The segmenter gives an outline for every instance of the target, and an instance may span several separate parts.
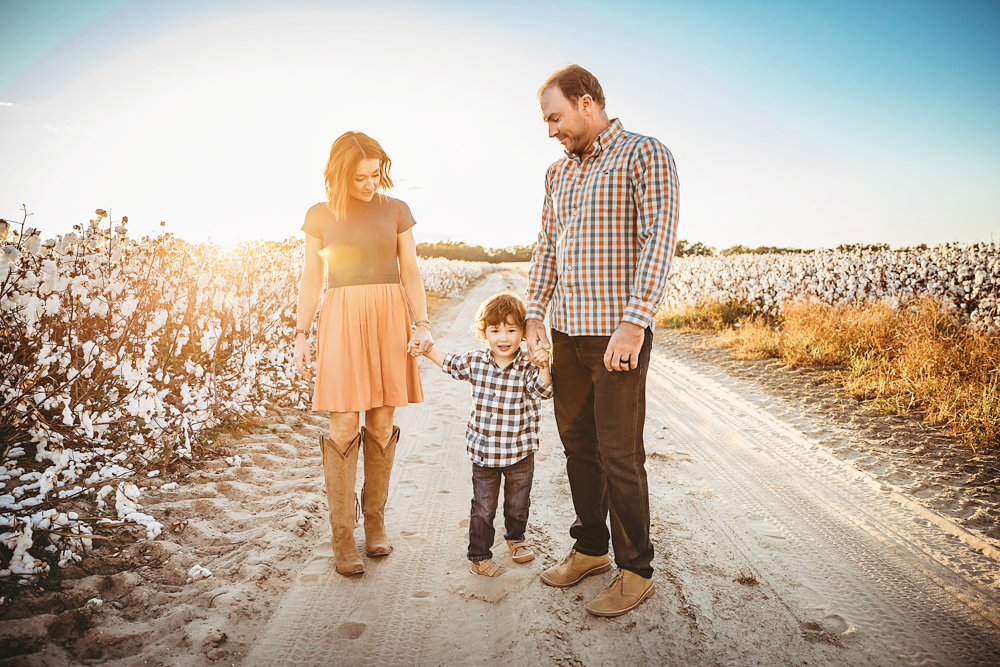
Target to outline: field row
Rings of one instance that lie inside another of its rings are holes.
[[[808,298],[830,305],[885,302],[898,306],[926,296],[937,297],[964,322],[990,332],[1000,330],[1000,256],[996,244],[979,244],[970,246],[945,245],[925,250],[884,250],[820,251],[797,254],[743,254],[723,256],[695,256],[674,258],[665,303],[667,309],[678,309],[697,303],[717,302],[736,305],[752,313],[776,316],[785,304],[792,300]]]

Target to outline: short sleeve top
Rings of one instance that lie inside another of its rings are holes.
[[[349,196],[345,219],[335,220],[326,202],[318,203],[308,210],[302,229],[306,234],[322,241],[322,254],[328,265],[328,287],[390,283],[400,283],[400,277],[397,256],[397,236],[413,226],[415,222],[407,204],[401,200],[377,194],[371,201],[365,202]]]

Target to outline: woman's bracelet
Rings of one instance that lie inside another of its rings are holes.
[[[308,338],[308,330],[299,328],[297,328],[296,327],[294,336],[297,337],[300,333],[304,335]]]
[[[415,321],[414,326],[417,327],[424,325],[426,329],[430,330],[431,322],[426,319],[423,319]]]

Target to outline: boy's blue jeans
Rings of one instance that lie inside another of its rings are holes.
[[[534,454],[532,453],[511,466],[495,468],[483,467],[473,463],[473,496],[470,516],[468,557],[471,562],[492,559],[491,549],[495,538],[494,520],[498,504],[499,491],[502,477],[504,482],[504,504],[503,508],[507,540],[523,540],[530,508],[530,494],[534,469]]]

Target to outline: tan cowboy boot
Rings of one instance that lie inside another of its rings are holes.
[[[605,554],[601,556],[591,556],[579,553],[574,548],[560,565],[553,566],[544,571],[541,576],[542,581],[548,585],[562,588],[574,586],[588,576],[605,572],[611,567],[609,556]]]
[[[394,426],[388,442],[383,445],[363,426],[361,430],[364,453],[364,482],[361,498],[361,504],[364,520],[366,554],[370,557],[382,557],[388,555],[392,550],[384,525],[384,511],[388,496],[390,475],[397,443],[400,435],[400,429]]]
[[[347,446],[345,451],[341,451],[332,440],[324,436],[320,436],[320,444],[323,460],[325,481],[329,507],[329,518],[332,530],[331,543],[335,557],[335,566],[338,573],[347,576],[362,575],[365,569],[354,538],[355,516],[355,487],[359,449],[361,441],[360,432]]]
[[[637,574],[630,571],[619,569],[608,586],[590,603],[586,606],[586,610],[592,615],[604,617],[610,617],[622,615],[633,609],[653,593],[655,589],[651,578],[644,578]]]

